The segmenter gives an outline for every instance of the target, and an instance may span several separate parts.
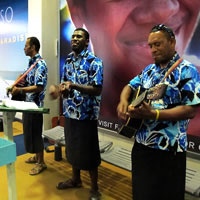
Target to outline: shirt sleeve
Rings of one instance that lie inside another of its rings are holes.
[[[200,79],[199,74],[196,68],[193,64],[188,64],[190,65],[185,66],[182,71],[182,80],[185,80],[185,84],[182,86],[181,90],[182,104],[187,105],[195,105],[200,104]]]
[[[35,85],[46,85],[47,81],[47,75],[48,71],[47,70],[46,63],[43,61],[39,61],[37,65],[39,65],[36,71],[35,76]]]
[[[66,80],[67,82],[67,78],[66,75],[67,71],[66,64],[64,64],[63,67],[61,78],[61,83],[65,82]]]
[[[90,85],[97,86],[102,86],[103,84],[103,63],[101,59],[97,58],[91,63],[91,66],[89,74],[89,81]]]
[[[137,76],[130,81],[128,85],[134,90],[137,90],[135,89],[139,88],[139,86],[142,86],[141,79],[140,75]]]

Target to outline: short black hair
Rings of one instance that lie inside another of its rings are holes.
[[[89,36],[90,38],[88,31],[83,28],[77,28],[73,31],[80,31],[84,32],[85,38],[89,40]]]
[[[166,26],[167,25],[161,24],[159,24],[155,26],[151,29],[150,33],[159,31],[163,31],[167,37],[168,39],[173,38],[175,38],[175,35],[172,29],[171,28]]]
[[[36,45],[35,46],[36,53],[37,52],[39,52],[40,47],[40,43],[38,39],[35,37],[28,37],[27,39],[31,40],[30,41],[30,46]]]

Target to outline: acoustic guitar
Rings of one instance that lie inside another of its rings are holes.
[[[139,88],[136,96],[137,97],[132,100],[131,105],[136,108],[137,107],[138,107],[145,101],[147,101],[149,104],[151,100],[157,100],[162,98],[166,90],[167,86],[166,84],[159,84],[155,86],[154,87],[147,90],[146,90],[140,94],[140,88]],[[142,125],[144,120],[142,119],[137,119],[129,117],[125,125],[122,125],[122,126],[119,131],[119,134],[127,137],[130,138],[136,135],[137,131],[141,128]]]

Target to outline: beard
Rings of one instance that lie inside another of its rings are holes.
[[[168,55],[159,59],[155,59],[155,64],[158,65],[160,64],[163,65],[167,64],[173,57],[174,53],[173,55]]]
[[[80,53],[81,52],[79,47],[77,46],[72,46],[72,51],[76,53]]]
[[[81,53],[86,47],[85,45],[86,44],[80,43],[76,45],[71,45],[71,47],[72,51],[76,53],[77,54]]]

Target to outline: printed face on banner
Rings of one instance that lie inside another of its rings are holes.
[[[164,24],[172,28],[176,37],[176,49],[179,54],[185,57],[194,64],[199,63],[198,57],[200,48],[196,46],[197,38],[199,41],[197,34],[200,29],[200,24],[198,24],[198,18],[200,11],[200,0],[194,0],[193,1],[183,0],[127,0],[66,0],[69,10],[71,19],[75,27],[85,27],[90,34],[92,48],[97,56],[98,56],[104,61],[104,76],[103,99],[101,109],[101,116],[106,119],[117,120],[116,109],[122,88],[135,76],[141,72],[147,65],[154,62],[148,43],[148,39],[149,33],[152,27],[157,24]]]
[[[147,40],[149,32],[154,25],[163,23],[172,28],[175,33],[177,42],[176,49],[182,55],[185,50],[187,45],[190,40],[197,22],[200,6],[200,0],[195,0],[191,1],[185,0],[151,0],[153,1],[145,0],[87,0],[83,1],[79,0],[67,0],[68,3],[72,19],[76,27],[84,25],[90,33],[95,53],[104,59],[104,63],[109,61],[112,67],[112,70],[118,77],[125,76],[131,77],[136,74],[137,74],[147,65],[153,62],[151,54],[147,44]]]

